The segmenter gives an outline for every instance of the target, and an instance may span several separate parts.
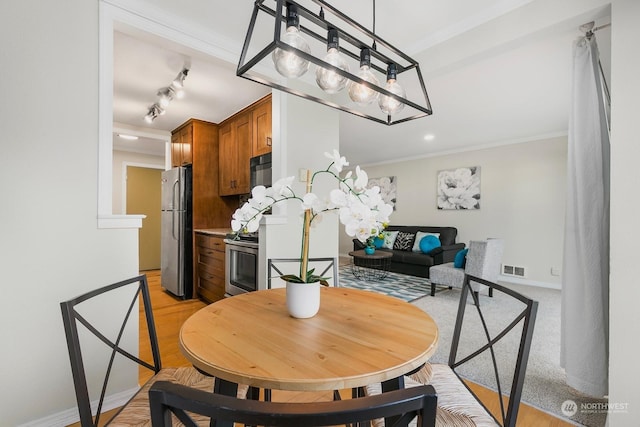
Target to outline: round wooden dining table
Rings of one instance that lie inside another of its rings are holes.
[[[400,299],[369,291],[337,287],[322,287],[320,310],[313,318],[299,319],[288,316],[285,289],[270,289],[233,296],[213,303],[195,313],[185,321],[180,332],[180,348],[187,359],[198,369],[226,382],[268,389],[304,391],[335,390],[353,388],[400,378],[404,375],[421,367],[435,351],[438,343],[438,328],[433,319],[421,309]],[[231,389],[224,393],[234,394]]]

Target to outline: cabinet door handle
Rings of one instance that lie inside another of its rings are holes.
[[[270,146],[271,148],[272,144],[272,138],[270,137],[266,137],[266,142],[267,146]]]

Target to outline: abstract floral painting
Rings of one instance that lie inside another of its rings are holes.
[[[480,209],[480,166],[468,167],[439,171],[437,179],[437,209],[442,210],[475,210]]]
[[[390,204],[395,212],[396,208],[396,200],[397,182],[395,176],[385,176],[387,177],[374,178],[370,178],[368,182],[367,188],[371,188],[374,186],[378,186],[380,189],[380,193],[382,198],[384,202]]]

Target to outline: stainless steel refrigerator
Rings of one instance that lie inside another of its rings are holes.
[[[191,298],[193,293],[192,230],[192,170],[190,165],[171,169],[162,173],[161,238],[161,284],[164,289],[181,298]]]

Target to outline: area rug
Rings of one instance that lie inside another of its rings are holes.
[[[354,276],[351,269],[351,265],[342,265],[339,270],[339,280],[340,286],[351,288],[374,291],[382,293],[410,302],[430,294],[430,283],[428,279],[389,272],[385,278],[378,280],[374,280],[368,281],[359,279]]]
[[[605,403],[606,400],[582,395],[565,384],[565,372],[559,365],[560,351],[560,290],[549,289],[504,283],[504,285],[538,301],[539,306],[524,386],[521,401],[573,424],[594,427],[604,426],[606,421],[606,413],[599,411],[578,410],[575,414],[562,413],[562,404],[569,400],[576,402],[577,408],[595,406],[593,404]],[[365,283],[354,278],[348,265],[340,268],[341,286],[353,287],[375,291],[398,297],[419,307],[431,315],[438,325],[440,334],[439,346],[431,361],[438,363],[447,363],[460,294],[457,289],[439,291],[434,298],[429,296],[430,288],[428,280],[392,273],[384,280]],[[519,309],[511,299],[497,294],[492,298],[481,294],[481,306],[488,317],[504,318],[508,314]],[[481,364],[461,372],[466,378],[492,389],[496,389],[490,360],[483,360]],[[507,336],[505,346],[508,350],[497,352],[499,357],[510,358],[514,352],[509,349],[517,348],[516,338]],[[474,330],[469,336],[473,341],[473,336],[480,336],[482,330]],[[460,347],[461,354],[465,354],[465,347]],[[463,336],[462,341],[468,340],[467,336]],[[406,285],[407,289],[397,289]],[[474,319],[467,314],[466,318]],[[473,312],[467,309],[468,314]]]

